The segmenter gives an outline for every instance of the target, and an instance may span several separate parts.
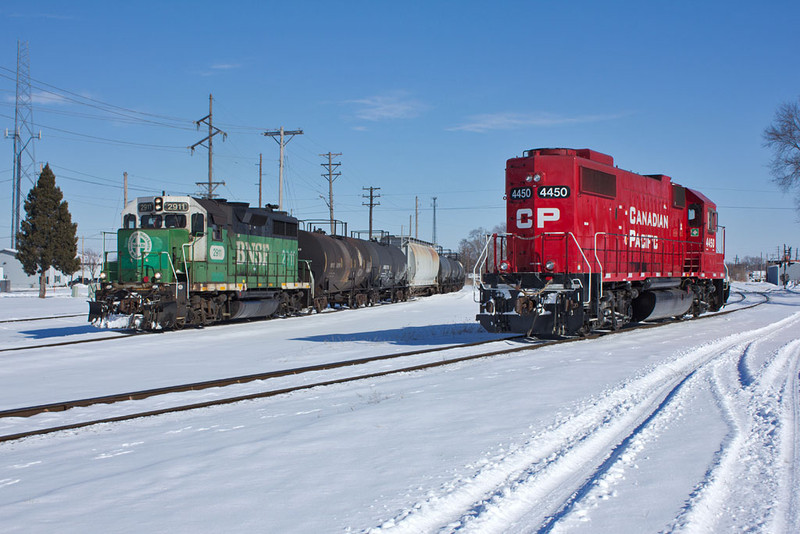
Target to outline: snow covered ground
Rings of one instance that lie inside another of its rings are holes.
[[[752,292],[770,291],[768,304],[728,315],[586,340],[429,370],[316,389],[283,396],[0,443],[0,529],[4,532],[496,532],[800,532],[800,293],[751,284],[734,287],[754,303],[764,299]],[[162,386],[498,337],[482,332],[474,322],[476,307],[467,291],[402,304],[289,319],[109,340],[85,345],[0,352],[0,409]],[[81,316],[40,322],[0,323],[0,349],[117,334],[93,331]],[[0,320],[86,312],[86,301],[59,295],[41,301],[32,294],[0,297]],[[4,435],[26,422],[0,421]]]

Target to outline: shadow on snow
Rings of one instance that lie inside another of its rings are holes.
[[[429,345],[463,343],[493,339],[499,335],[488,333],[478,324],[467,323],[449,324],[431,325],[419,327],[407,327],[394,329],[347,333],[328,334],[294,338],[294,340],[330,343],[353,342],[386,342],[399,345]]]
[[[96,332],[98,330],[95,326],[87,324],[88,325],[67,327],[38,329],[34,330],[20,331],[20,334],[28,336],[34,339],[43,339],[59,337],[65,337]]]

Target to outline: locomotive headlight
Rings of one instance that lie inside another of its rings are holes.
[[[526,182],[533,182],[537,183],[541,181],[542,177],[539,173],[535,173],[535,174],[526,176]]]
[[[106,272],[101,272],[99,276],[100,280],[105,280],[107,276]]]
[[[502,261],[499,265],[500,270],[503,271],[508,271],[509,269],[509,263],[506,261]]]
[[[162,278],[162,273],[158,272],[156,272],[154,276],[154,278],[157,282],[158,281]]]
[[[555,263],[553,260],[549,260],[545,263],[545,267],[548,271],[552,271],[555,267]]]

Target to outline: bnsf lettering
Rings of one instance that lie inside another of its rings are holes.
[[[266,265],[268,264],[269,256],[269,243],[253,243],[238,241],[236,242],[237,264]]]

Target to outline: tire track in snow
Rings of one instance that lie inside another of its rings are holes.
[[[733,349],[740,355],[748,344],[763,336],[800,323],[800,314],[795,314],[774,324],[718,339],[676,356],[671,362],[663,363],[609,391],[532,438],[526,444],[484,467],[469,479],[456,481],[435,495],[390,519],[369,532],[471,531],[500,532],[524,517],[526,524],[535,517],[543,529],[548,529],[586,494],[580,490],[604,475],[615,462],[607,460],[614,454],[619,458],[633,438],[668,405],[669,401],[696,370]]]
[[[720,455],[694,493],[683,513],[676,520],[672,528],[677,532],[761,531],[778,532],[797,531],[797,497],[794,491],[797,475],[798,450],[794,435],[798,418],[798,372],[800,368],[800,340],[796,339],[783,345],[749,384],[740,383],[733,375],[739,371],[720,362],[714,373],[717,395],[731,426],[731,437],[724,442]],[[751,481],[763,481],[755,486]]]

